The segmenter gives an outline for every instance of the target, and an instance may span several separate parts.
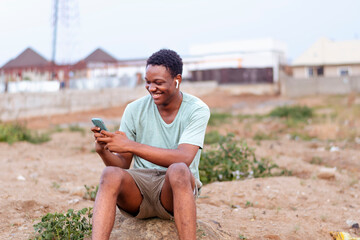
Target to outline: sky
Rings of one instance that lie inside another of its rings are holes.
[[[56,60],[59,63],[75,62],[85,57],[97,48],[100,47],[118,59],[127,59],[146,58],[154,52],[162,48],[169,48],[175,50],[181,55],[188,55],[191,46],[195,45],[221,42],[271,38],[285,43],[288,49],[287,56],[289,64],[321,37],[325,37],[337,41],[360,39],[360,0],[205,0],[105,0],[101,1],[89,0],[59,0],[59,12],[57,37]],[[54,0],[0,0],[0,67],[17,56],[29,46],[41,55],[50,60],[52,55]]]

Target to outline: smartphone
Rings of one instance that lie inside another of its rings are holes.
[[[92,118],[92,121],[94,125],[100,128],[100,132],[102,130],[108,131],[108,130],[105,125],[102,119],[100,118]]]

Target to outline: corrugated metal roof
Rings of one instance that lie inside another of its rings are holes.
[[[326,38],[321,38],[316,42],[300,56],[296,59],[294,61],[292,65],[295,66],[305,66],[328,65],[358,64],[360,64],[360,40],[339,41],[337,42],[330,40]]]
[[[50,62],[43,57],[32,49],[28,48],[25,50],[14,59],[11,60],[5,64],[2,68],[4,69],[8,68],[25,67],[34,67],[45,66],[49,64]]]
[[[88,63],[93,62],[101,62],[106,63],[117,62],[117,59],[113,57],[109,54],[100,48],[98,48],[84,59],[84,61]]]

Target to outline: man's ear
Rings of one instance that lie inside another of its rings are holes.
[[[179,74],[175,77],[176,87],[177,88],[178,88],[180,83],[181,83],[182,79],[182,78],[181,74]]]

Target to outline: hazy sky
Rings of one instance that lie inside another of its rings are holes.
[[[292,60],[297,57],[320,37],[325,37],[335,40],[351,40],[360,38],[360,0],[344,0],[340,1],[330,0],[190,0],[107,0],[100,1],[87,0],[59,0],[60,4],[57,58],[58,62],[71,61],[76,61],[86,56],[100,46],[118,59],[143,58],[147,57],[153,52],[161,48],[171,48],[186,56],[191,45],[224,41],[230,41],[266,38],[270,37],[286,43],[288,48],[288,58]],[[16,56],[29,46],[48,59],[51,59],[53,0],[0,0],[0,66]]]

